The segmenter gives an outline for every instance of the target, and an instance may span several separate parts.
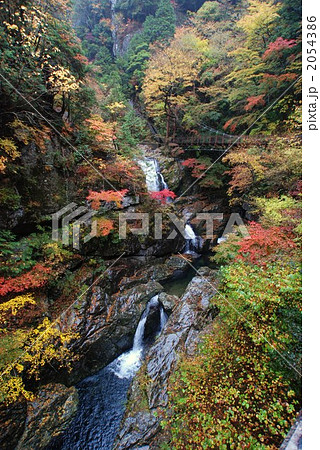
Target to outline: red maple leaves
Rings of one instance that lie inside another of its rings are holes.
[[[191,169],[192,169],[192,176],[195,178],[199,178],[203,176],[203,172],[207,169],[207,165],[199,161],[195,158],[190,158],[182,162],[182,165]]]
[[[244,107],[245,111],[251,111],[254,107],[259,106],[264,106],[265,104],[264,96],[263,94],[261,95],[248,97],[247,100],[247,105]]]
[[[164,204],[166,203],[168,198],[174,199],[175,197],[176,199],[176,194],[168,189],[165,189],[161,191],[150,192],[150,197],[153,199],[158,200],[162,203],[160,204]]]
[[[249,261],[251,263],[264,266],[268,262],[274,261],[279,259],[279,253],[289,254],[291,249],[296,248],[296,244],[290,236],[290,231],[283,227],[276,226],[268,228],[263,228],[259,223],[251,222],[249,228],[249,232],[250,236],[243,239],[239,242],[240,247],[238,259]]]
[[[267,50],[265,51],[263,55],[263,59],[265,59],[269,57],[275,52],[279,53],[280,51],[296,46],[297,44],[295,39],[288,40],[281,37],[279,37],[273,42],[269,43]]]

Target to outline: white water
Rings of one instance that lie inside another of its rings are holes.
[[[143,353],[143,346],[145,326],[147,318],[149,314],[151,308],[159,306],[158,294],[149,301],[145,310],[142,315],[137,327],[134,338],[133,346],[131,350],[119,356],[115,361],[113,370],[116,375],[121,379],[126,378],[132,378],[141,366],[142,359]],[[161,315],[166,313],[164,313],[162,306],[160,308],[160,329],[161,331],[167,319]]]
[[[162,306],[160,308],[160,329],[161,331],[164,327],[168,319],[168,317],[164,310]]]
[[[159,164],[155,159],[151,158],[144,158],[146,159],[137,161],[145,175],[147,188],[149,192],[157,192],[168,188],[168,186],[164,179],[163,175],[161,174]]]
[[[117,0],[110,0],[111,2],[111,19],[112,25],[111,30],[112,34],[113,46],[113,55],[116,56],[117,56],[119,48],[118,43],[118,38],[117,34],[118,28],[117,15],[115,11]]]
[[[187,253],[196,252],[200,249],[202,242],[202,238],[199,236],[197,236],[189,223],[186,223],[184,232],[185,238],[185,247],[184,252]]]
[[[111,450],[119,428],[124,413],[128,389],[134,376],[141,365],[144,351],[144,337],[146,321],[151,308],[160,308],[160,331],[164,325],[167,318],[156,294],[148,303],[142,315],[136,330],[132,349],[125,353],[94,375],[88,377],[77,385],[79,396],[79,406],[75,418],[66,432],[51,443],[47,450],[69,450],[98,449]]]

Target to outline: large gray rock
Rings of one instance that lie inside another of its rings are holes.
[[[24,426],[27,415],[27,402],[20,399],[13,404],[7,405],[3,402],[0,403],[0,446],[1,450],[13,450],[16,446],[24,431]]]
[[[150,299],[157,294],[163,291],[163,287],[155,281],[150,281],[144,284],[139,284],[125,291],[117,293],[111,296],[106,294],[100,286],[96,286],[91,294],[81,298],[61,316],[59,327],[62,332],[72,331],[78,334],[79,338],[72,344],[72,348],[80,357],[79,361],[73,364],[73,370],[71,374],[65,373],[63,380],[69,384],[73,384],[88,375],[93,373],[106,365],[131,347],[135,331],[142,313]]]
[[[165,311],[165,312],[170,314],[177,305],[179,301],[179,297],[162,292],[163,293],[159,294],[159,300],[163,307]]]
[[[129,449],[136,449],[145,445],[149,446],[150,450],[160,448],[159,437],[161,433],[160,424],[162,412],[168,407],[168,384],[170,376],[174,371],[181,354],[187,354],[192,355],[196,352],[204,329],[214,318],[218,313],[218,308],[213,305],[211,300],[216,292],[215,288],[217,285],[216,272],[204,267],[190,282],[184,295],[175,305],[172,313],[159,338],[149,350],[146,358],[146,362],[133,382],[129,393],[128,406],[114,449],[120,450]]]
[[[78,396],[76,388],[72,387],[68,388],[60,384],[49,384],[40,389],[34,401],[28,403],[27,412],[27,417],[24,432],[15,450],[38,449],[43,449],[48,445],[52,438],[56,437],[66,430],[71,422],[76,412],[78,403]]]
[[[146,283],[150,280],[161,282],[165,282],[178,276],[182,274],[188,270],[190,266],[186,260],[178,255],[173,255],[166,259],[160,259],[160,262],[156,261],[152,261],[153,264],[148,267],[144,267],[141,269],[137,270],[134,276],[128,277],[124,277],[119,284],[120,291],[131,287],[139,283]]]

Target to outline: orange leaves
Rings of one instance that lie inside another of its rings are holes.
[[[115,123],[105,122],[101,116],[96,114],[85,120],[86,125],[88,126],[89,132],[93,135],[96,142],[96,146],[95,150],[109,150],[114,149],[113,145],[113,141],[116,139],[115,134]]]
[[[206,164],[202,163],[198,160],[195,158],[190,158],[184,161],[183,161],[182,165],[191,169],[192,169],[192,176],[195,178],[200,178],[202,175],[203,177],[203,173],[207,168],[208,167]]]
[[[121,203],[124,197],[128,191],[127,189],[124,189],[120,191],[111,191],[113,190],[97,192],[89,190],[89,196],[88,194],[87,200],[91,202],[91,205],[92,209],[97,210],[100,208],[100,202],[104,201],[105,202],[109,203],[113,202],[116,203],[117,207],[121,208]]]
[[[263,94],[261,95],[248,97],[247,100],[247,105],[244,107],[245,111],[251,111],[254,107],[259,106],[264,106],[265,104],[264,96]]]
[[[235,132],[238,125],[239,120],[236,118],[231,118],[224,124],[223,129],[226,130],[229,128],[232,133],[234,133]]]
[[[38,263],[28,272],[14,278],[6,278],[0,277],[0,295],[5,295],[12,292],[22,292],[28,290],[39,288],[44,286],[48,281],[52,272],[52,268],[43,264]]]
[[[114,228],[114,223],[112,220],[103,218],[98,220],[98,235],[104,237],[109,235],[110,233]]]

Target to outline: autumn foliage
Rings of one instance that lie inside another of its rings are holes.
[[[274,52],[278,53],[282,51],[283,50],[294,47],[296,44],[296,40],[294,39],[290,39],[290,40],[282,38],[283,37],[279,37],[273,42],[269,43],[267,50],[264,52],[263,57],[264,59],[271,56]]]
[[[97,192],[93,191],[89,191],[89,195],[87,196],[87,200],[92,203],[91,204],[92,209],[97,210],[101,207],[101,202],[112,203],[116,203],[117,207],[121,207],[121,203],[124,197],[128,191],[127,189],[124,189],[120,191],[112,191],[112,190]]]
[[[41,263],[37,263],[30,271],[23,274],[17,277],[12,278],[8,278],[0,277],[0,295],[7,295],[8,293],[15,292],[17,293],[29,290],[33,290],[42,287],[48,282],[52,275],[52,268],[49,266]]]
[[[169,198],[172,199],[176,198],[176,194],[168,189],[163,189],[165,190],[152,192],[150,194],[151,199],[159,200],[162,203],[160,204],[165,204]]]
[[[288,228],[275,226],[268,228],[263,228],[259,223],[251,222],[248,228],[249,236],[242,239],[239,243],[240,244],[238,259],[247,261],[253,264],[262,265],[279,260],[285,255],[288,256],[292,250],[296,248],[296,245],[293,239],[294,237]]]

